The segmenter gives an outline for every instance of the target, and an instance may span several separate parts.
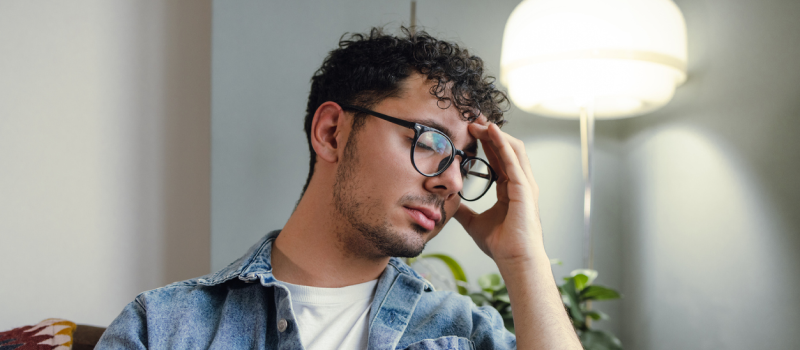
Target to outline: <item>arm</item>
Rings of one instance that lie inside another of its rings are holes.
[[[121,313],[109,326],[103,334],[95,348],[99,350],[104,349],[146,349],[147,335],[145,310],[138,301],[133,301],[126,306]]]
[[[495,124],[485,125],[474,123],[469,126],[470,133],[480,140],[492,168],[498,173],[497,190],[497,203],[484,213],[478,214],[462,203],[454,216],[485,253],[494,259],[506,283],[511,301],[515,327],[517,331],[517,344],[519,349],[583,349],[564,309],[544,248],[538,206],[538,187],[534,181],[523,143],[503,132]]]

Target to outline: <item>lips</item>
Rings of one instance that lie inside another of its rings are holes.
[[[433,209],[425,207],[403,207],[406,211],[415,221],[419,225],[425,229],[429,231],[433,230],[438,222],[441,220],[441,214]]]

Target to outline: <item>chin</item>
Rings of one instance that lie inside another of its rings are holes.
[[[419,225],[413,224],[410,228],[397,233],[397,240],[389,244],[382,247],[383,253],[388,256],[407,258],[417,257],[422,253],[427,243],[432,232],[425,229]]]
[[[429,241],[435,237],[440,232],[442,227],[438,226],[432,230],[428,230],[417,224],[412,224],[411,227],[412,233],[409,233],[410,237],[406,240],[405,248],[405,255],[392,255],[398,257],[410,258],[419,256],[423,251]],[[416,240],[421,238],[421,241]]]

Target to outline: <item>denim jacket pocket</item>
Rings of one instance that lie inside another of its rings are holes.
[[[473,342],[465,338],[454,336],[446,336],[435,339],[426,339],[411,344],[402,350],[474,350],[474,346]]]

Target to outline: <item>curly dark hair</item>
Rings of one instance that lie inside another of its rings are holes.
[[[304,127],[307,136],[310,153],[310,166],[307,180],[302,191],[304,195],[315,169],[316,155],[311,143],[311,128],[313,117],[321,104],[328,101],[361,106],[369,108],[386,98],[399,95],[402,81],[414,73],[420,73],[436,83],[429,92],[438,98],[440,107],[445,109],[453,105],[460,111],[464,120],[474,122],[481,113],[491,122],[501,126],[505,123],[503,115],[508,109],[508,98],[504,92],[497,90],[494,77],[484,75],[483,60],[452,42],[439,40],[422,31],[413,32],[405,27],[401,27],[402,37],[386,34],[382,28],[372,28],[369,34],[344,34],[340,39],[338,48],[331,51],[311,79],[311,87],[306,112]],[[358,112],[353,120],[353,135],[363,126],[366,115]]]

